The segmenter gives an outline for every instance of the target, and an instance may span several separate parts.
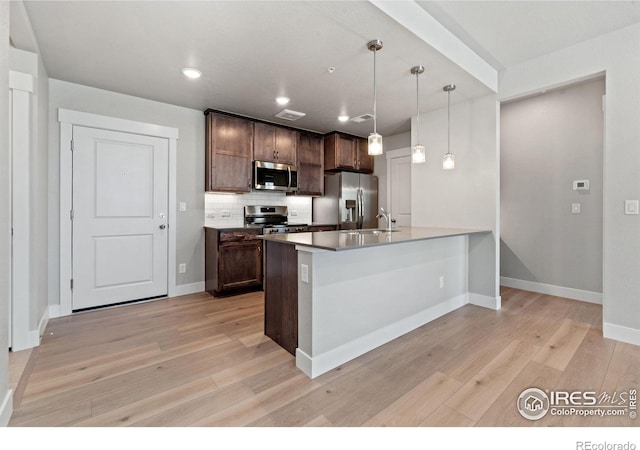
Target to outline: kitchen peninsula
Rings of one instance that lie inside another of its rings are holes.
[[[265,334],[295,355],[298,368],[313,378],[468,303],[499,309],[499,298],[482,292],[482,286],[487,286],[482,265],[487,260],[478,256],[493,243],[492,231],[466,229],[403,227],[390,232],[383,230],[349,230],[265,236]]]

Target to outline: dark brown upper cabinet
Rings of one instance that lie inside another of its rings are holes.
[[[302,195],[319,196],[323,195],[324,189],[323,146],[323,139],[321,135],[303,132],[299,132],[298,137],[297,152],[299,189],[295,194]]]
[[[334,132],[324,136],[324,151],[325,171],[338,171],[342,170],[366,173],[373,173],[373,157],[367,154],[367,140],[365,139],[338,132]]]
[[[237,192],[250,192],[252,187],[251,175],[253,140],[253,123],[248,120],[214,112],[206,112],[205,182],[205,191]]]
[[[253,143],[254,155],[254,160],[261,161],[265,161],[295,165],[296,163],[296,152],[298,137],[298,132],[293,130],[264,123],[256,122],[254,125],[254,139]]]

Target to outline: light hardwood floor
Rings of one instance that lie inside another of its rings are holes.
[[[640,387],[640,347],[603,339],[601,328],[601,306],[512,289],[502,288],[503,310],[497,311],[467,305],[311,381],[296,366],[292,356],[263,335],[263,293],[253,293],[217,300],[205,293],[82,314],[50,321],[40,348],[33,353],[21,380],[11,426],[492,426],[636,426],[640,419],[619,418],[546,417],[538,422],[526,421],[516,410],[516,399],[524,388],[613,391]]]

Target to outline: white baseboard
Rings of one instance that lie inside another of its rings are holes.
[[[61,317],[61,314],[60,305],[49,305],[48,310],[49,308],[49,319]]]
[[[640,346],[640,330],[636,329],[608,323],[604,322],[603,325],[603,336],[606,338],[631,344],[635,345]]]
[[[296,348],[296,366],[311,378],[314,378],[390,341],[467,304],[468,300],[468,294],[462,294],[433,306],[420,312],[353,340],[319,355],[310,356]]]
[[[187,295],[195,293],[203,292],[205,289],[205,281],[199,282],[189,284],[177,285],[175,291],[175,295],[178,296]]]
[[[49,312],[49,307],[47,307],[44,312],[39,323],[38,328],[38,335],[39,339],[38,346],[40,342],[40,339],[44,334],[47,325],[50,317]]]
[[[13,412],[13,390],[9,389],[6,393],[3,400],[0,404],[0,427],[6,427],[9,423],[11,416]]]
[[[598,304],[602,304],[602,293],[571,288],[523,280],[515,279],[507,277],[500,277],[501,285],[508,287],[530,291],[550,295],[588,302]]]
[[[492,297],[479,294],[475,293],[469,293],[469,302],[470,304],[487,308],[494,310],[501,310],[501,296],[496,297]]]

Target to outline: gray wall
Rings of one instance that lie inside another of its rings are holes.
[[[178,128],[179,136],[177,147],[177,202],[187,202],[187,212],[177,212],[177,246],[176,263],[186,263],[188,269],[185,274],[177,274],[177,285],[187,284],[204,281],[204,237],[203,233],[204,215],[204,155],[205,121],[203,112],[168,104],[57,80],[50,79],[49,88],[49,193],[49,217],[51,249],[49,256],[50,304],[59,304],[59,154],[60,150],[59,137],[60,127],[57,118],[57,109],[61,108]]]
[[[640,184],[637,177],[640,172],[640,129],[637,124],[640,113],[640,32],[640,23],[508,68],[500,73],[500,101],[528,95],[545,89],[606,72],[606,98],[604,175],[603,292],[603,331],[605,336],[640,344],[640,315],[638,311],[638,293],[640,289],[640,232],[640,215],[624,215],[624,199],[640,199]]]
[[[502,105],[501,112],[501,276],[535,282],[602,293],[602,259],[603,137],[604,117],[602,109],[602,95],[606,92],[603,78]],[[590,191],[574,191],[572,187],[573,180],[590,179]],[[572,203],[580,203],[582,213],[572,214]]]
[[[3,413],[2,408],[9,392],[8,379],[8,311],[9,293],[10,243],[10,220],[9,213],[10,209],[9,196],[9,154],[8,137],[9,131],[8,100],[9,84],[8,80],[9,56],[9,2],[0,2],[0,105],[4,106],[0,110],[0,138],[3,142],[0,146],[0,417]],[[0,418],[0,426],[6,425]]]

